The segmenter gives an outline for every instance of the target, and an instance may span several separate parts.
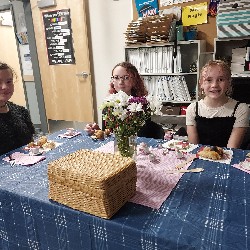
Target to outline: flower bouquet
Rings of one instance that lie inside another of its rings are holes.
[[[132,157],[135,149],[129,145],[135,140],[130,138],[135,138],[137,133],[147,120],[151,118],[151,115],[161,115],[161,110],[162,104],[157,100],[153,100],[150,96],[144,97],[138,97],[128,96],[124,91],[119,91],[118,93],[109,95],[102,104],[101,108],[103,111],[103,119],[106,123],[106,127],[110,129],[115,134],[115,138],[117,142],[118,149],[122,156]]]

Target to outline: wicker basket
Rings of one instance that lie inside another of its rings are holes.
[[[86,150],[82,149],[66,156],[49,163],[48,167],[49,189],[49,199],[51,199],[75,209],[89,213],[100,217],[109,219],[135,194],[136,186],[136,164],[131,158],[123,157],[119,155]]]

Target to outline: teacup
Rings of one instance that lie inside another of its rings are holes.
[[[74,135],[75,129],[73,128],[67,128],[67,130],[66,134],[69,135]]]
[[[34,155],[38,154],[39,152],[40,147],[36,146],[37,147],[31,147],[30,149],[30,153]]]

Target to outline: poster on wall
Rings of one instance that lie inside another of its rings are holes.
[[[218,6],[220,2],[220,0],[210,0],[209,7],[208,15],[214,17],[218,14],[217,13]]]
[[[144,17],[156,15],[159,13],[158,0],[135,0],[136,7],[138,14],[139,17]]]
[[[70,11],[69,9],[63,9],[61,10],[57,10],[43,13],[43,19],[44,23],[45,35],[47,50],[49,65],[66,64],[74,64],[75,62],[72,38],[71,24]]]

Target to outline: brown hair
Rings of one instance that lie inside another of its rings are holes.
[[[13,67],[12,69],[8,64],[1,62],[0,63],[0,70],[6,70],[7,69],[8,71],[8,68],[11,72],[14,79],[15,77],[15,80],[17,80],[17,76],[14,70],[13,71]]]
[[[143,81],[136,67],[130,63],[128,62],[122,62],[117,64],[116,64],[114,68],[112,70],[112,74],[113,76],[113,72],[116,67],[120,66],[126,69],[127,72],[133,76],[134,80],[134,84],[131,90],[131,95],[140,97],[145,96],[148,94],[148,91],[147,91]],[[110,94],[115,93],[116,93],[116,91],[112,82],[110,82],[110,87],[109,92]]]
[[[203,66],[200,72],[199,83],[202,83],[203,79],[203,74],[207,71],[209,67],[219,66],[223,71],[227,78],[230,84],[230,86],[227,91],[226,94],[228,96],[230,96],[232,93],[232,87],[231,83],[232,81],[231,74],[231,70],[230,65],[226,62],[222,60],[210,60]],[[199,85],[199,95],[200,97],[204,97],[203,91],[202,90]]]

